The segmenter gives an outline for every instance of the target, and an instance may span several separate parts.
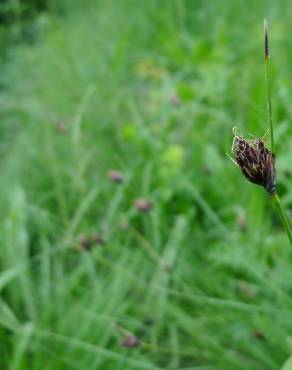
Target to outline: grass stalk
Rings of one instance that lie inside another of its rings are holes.
[[[266,91],[267,99],[267,103],[268,117],[270,130],[271,144],[271,150],[273,154],[275,152],[274,143],[274,138],[273,123],[272,114],[271,93],[270,85],[269,70],[269,64],[270,56],[269,47],[268,28],[268,24],[266,18],[264,21],[264,50],[265,72]]]
[[[268,27],[268,23],[266,19],[264,21],[264,49],[265,71],[266,90],[267,98],[267,103],[268,117],[270,129],[271,145],[271,150],[275,155],[274,140],[273,122],[272,115],[272,111],[271,94],[269,72],[269,63],[270,57],[269,46]],[[276,191],[271,196],[271,197],[276,207],[280,217],[281,221],[289,239],[291,245],[292,247],[292,231],[290,223],[286,213],[282,205],[279,197]]]
[[[276,192],[272,194],[271,197],[278,211],[281,221],[289,239],[291,245],[292,247],[292,231],[291,226],[288,219],[287,215],[283,207],[282,206],[280,199],[277,193]]]

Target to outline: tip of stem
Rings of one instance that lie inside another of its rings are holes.
[[[268,23],[267,19],[264,19],[264,55],[266,62],[270,57],[269,50],[269,46],[268,29]]]

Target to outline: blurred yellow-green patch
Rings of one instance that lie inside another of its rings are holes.
[[[135,74],[141,78],[146,79],[159,79],[163,78],[166,74],[166,70],[160,66],[152,59],[148,57],[142,60],[141,60],[135,65],[134,70]]]

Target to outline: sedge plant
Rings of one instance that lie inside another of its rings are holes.
[[[276,173],[275,162],[276,158],[275,154],[274,137],[271,96],[269,73],[269,65],[270,55],[269,48],[268,25],[266,19],[264,22],[264,50],[265,76],[267,99],[267,106],[271,146],[271,150],[267,148],[261,139],[246,140],[240,135],[238,135],[236,128],[233,129],[234,139],[233,138],[232,152],[234,159],[234,161],[248,181],[264,187],[267,192],[270,196],[276,207],[285,230],[292,247],[292,232],[291,225],[276,190]]]

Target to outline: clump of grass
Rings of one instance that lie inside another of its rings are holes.
[[[274,135],[272,113],[272,109],[269,74],[269,63],[270,55],[269,48],[268,25],[266,18],[264,21],[264,49],[265,75],[267,98],[267,106],[269,123],[269,127],[271,143],[271,150],[266,148],[264,143],[261,139],[247,140],[237,134],[236,128],[233,129],[234,137],[232,149],[232,153],[236,163],[247,180],[258,185],[263,186],[268,193],[275,204],[285,230],[292,247],[292,230],[286,213],[282,205],[276,189],[275,149],[274,142]]]
[[[21,45],[14,52],[0,78],[10,88],[0,92],[3,107],[0,152],[5,154],[5,164],[1,154],[1,247],[0,356],[2,368],[39,370],[41,363],[54,370],[69,369],[193,369],[278,370],[290,354],[291,315],[292,301],[290,290],[291,275],[289,253],[283,233],[272,233],[262,249],[262,237],[270,226],[265,213],[268,197],[256,191],[250,197],[245,190],[234,195],[234,187],[240,188],[242,178],[234,178],[231,168],[222,176],[226,161],[220,153],[230,140],[228,128],[232,122],[244,119],[253,132],[258,124],[257,108],[262,100],[262,83],[254,63],[256,43],[252,42],[259,16],[266,8],[261,2],[254,3],[252,15],[247,2],[226,2],[216,3],[180,1],[146,1],[143,7],[133,0],[113,1],[85,0],[81,2],[60,0],[60,5],[69,4],[61,18],[49,15],[42,19],[46,28],[40,41],[28,47]],[[162,79],[135,75],[135,66],[149,57],[168,72]],[[279,18],[277,30],[290,29],[288,3],[277,2],[269,14]],[[292,87],[288,78],[285,102],[279,99],[281,118],[289,116]],[[128,348],[134,341],[121,342],[128,337],[111,328],[114,321],[139,339],[139,346]],[[152,211],[140,212],[133,201],[142,197],[153,203]],[[109,169],[122,171],[125,180],[120,184],[105,176]],[[289,174],[292,153],[288,151],[281,169]],[[179,110],[173,106],[169,96],[177,93],[181,103]],[[281,53],[289,55],[289,36],[287,31]],[[92,239],[97,233],[105,239],[105,247],[94,243]],[[247,65],[244,78],[237,79],[243,59]],[[234,229],[234,213],[237,209],[242,218]],[[245,220],[239,206],[248,198],[244,208],[249,216]],[[148,328],[141,323],[151,317],[156,323]],[[289,134],[283,137],[281,148],[289,145]],[[286,186],[286,198],[291,199],[292,189]],[[288,74],[290,70],[288,63],[280,69]],[[64,128],[55,126],[56,121],[63,122]]]

